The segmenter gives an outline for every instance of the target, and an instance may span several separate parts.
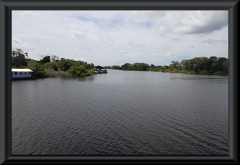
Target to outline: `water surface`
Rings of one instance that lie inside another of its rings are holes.
[[[196,75],[154,72],[126,71],[109,70],[107,74],[102,74],[81,78],[49,78],[34,80],[21,80],[12,82],[12,154],[15,155],[228,155],[228,77],[222,76]]]

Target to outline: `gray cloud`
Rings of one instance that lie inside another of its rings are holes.
[[[138,51],[143,49],[145,46],[144,44],[139,41],[128,41],[128,45],[129,43],[130,47],[131,45],[134,50],[138,50]]]
[[[79,32],[74,32],[74,38],[78,40],[80,40],[84,38],[84,35]]]
[[[84,11],[33,11],[25,13],[22,11],[12,11],[12,44],[13,48],[28,49],[29,57],[35,59],[39,59],[38,54],[44,51],[46,54],[46,48],[50,48],[50,52],[57,55],[61,58],[67,58],[74,59],[87,58],[87,62],[93,63],[96,65],[100,64],[107,65],[122,64],[128,62],[135,62],[144,61],[155,64],[163,65],[171,63],[171,59],[180,60],[189,57],[189,58],[204,55],[208,56],[213,55],[227,57],[228,49],[228,44],[226,44],[228,40],[227,15],[228,11],[210,11],[208,10],[202,11],[132,11]],[[24,23],[20,22],[23,19]]]
[[[102,39],[106,44],[111,45],[115,42],[108,36],[102,36]]]
[[[201,41],[209,44],[214,43],[227,43],[227,41],[225,40],[218,40],[209,38],[207,40],[203,40]]]
[[[124,50],[121,50],[120,53],[123,54],[128,53]]]
[[[182,19],[176,18],[180,20],[176,29],[175,27],[175,32],[180,32],[186,34],[206,34],[211,33],[215,31],[220,30],[225,27],[228,26],[228,12],[226,11],[222,11],[210,12],[207,14],[206,15],[206,11],[202,12],[197,12],[192,14],[194,15],[189,16],[184,15]]]
[[[170,58],[174,57],[176,56],[172,56],[172,52],[167,52],[167,54],[166,52],[164,56]]]
[[[31,44],[26,42],[24,42],[16,38],[13,38],[12,43],[13,48],[20,48],[18,49],[27,50],[32,49],[35,47]]]
[[[157,33],[159,34],[163,34],[167,32],[168,30],[169,29],[165,26],[161,25],[159,28]]]

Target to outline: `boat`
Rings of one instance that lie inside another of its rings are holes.
[[[107,70],[105,69],[101,71],[103,72],[101,73],[107,73]]]
[[[107,73],[107,70],[106,69],[100,70],[102,69],[98,69],[94,72],[97,74]]]

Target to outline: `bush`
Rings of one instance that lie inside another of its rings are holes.
[[[223,71],[216,71],[218,72],[214,72],[213,75],[227,75],[227,73]]]
[[[91,72],[87,70],[84,66],[71,66],[68,71],[70,73],[73,75],[80,76],[87,76],[91,75]]]
[[[32,70],[33,72],[33,77],[36,78],[41,78],[48,77],[48,75],[43,66],[38,63],[34,62],[36,61],[33,61],[29,62],[28,68]]]

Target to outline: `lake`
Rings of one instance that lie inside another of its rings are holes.
[[[33,80],[22,80],[12,81],[12,154],[15,155],[228,155],[228,76],[198,75],[155,72],[108,70],[108,74],[99,74],[87,77],[79,78],[49,78]]]

